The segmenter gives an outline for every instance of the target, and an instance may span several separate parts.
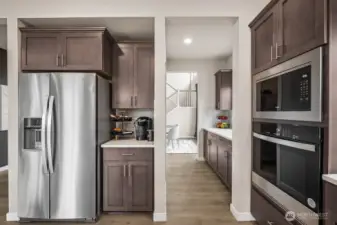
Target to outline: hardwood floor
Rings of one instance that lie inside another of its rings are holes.
[[[243,225],[250,225],[253,223],[237,223],[229,211],[230,195],[228,191],[207,165],[203,162],[196,162],[194,154],[167,154],[167,163],[168,171],[167,175],[168,207],[168,222],[164,223],[156,223],[152,222],[152,215],[148,214],[124,214],[120,215],[114,214],[101,216],[100,220],[95,224],[100,225],[144,225],[161,224],[172,225],[234,225],[238,224]],[[4,222],[7,211],[7,172],[0,174],[0,224],[6,224],[15,225],[19,223],[10,223]],[[55,223],[29,223],[32,225],[59,224]],[[62,225],[71,224],[81,224],[79,223],[62,223]]]

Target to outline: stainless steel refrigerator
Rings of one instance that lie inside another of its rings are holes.
[[[25,73],[19,75],[19,122],[20,126],[19,143],[18,202],[18,215],[21,220],[95,220],[100,213],[100,149],[99,145],[109,139],[110,124],[109,117],[110,111],[109,82],[94,73]]]

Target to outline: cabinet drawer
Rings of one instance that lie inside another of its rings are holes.
[[[103,156],[103,160],[106,161],[116,160],[133,161],[152,161],[153,159],[153,149],[151,148],[106,148],[102,151],[104,151]]]
[[[268,201],[254,188],[252,188],[251,197],[251,210],[252,214],[256,220],[259,225],[267,225],[271,224],[276,225],[280,225],[299,224],[295,221],[291,222],[286,221],[285,218],[285,213],[282,213]]]

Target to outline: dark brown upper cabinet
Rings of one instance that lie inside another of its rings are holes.
[[[0,49],[0,84],[2,85],[6,85],[8,84],[7,67],[7,51],[3,49]]]
[[[250,25],[252,38],[252,75],[256,74],[271,67],[288,60],[327,43],[327,0],[272,0],[253,21]]]
[[[218,110],[231,110],[232,108],[232,70],[220,70],[215,74],[216,86],[215,90],[216,92],[216,104],[215,108]]]
[[[119,48],[122,52],[118,59],[117,67],[115,71],[116,77],[113,81],[112,104],[112,108],[135,109],[150,109],[154,107],[154,49],[152,43],[120,43]]]
[[[97,72],[112,76],[112,52],[114,41],[105,28],[90,28],[58,29],[47,29],[25,28],[21,28],[22,43],[21,56],[21,65],[22,71],[32,71],[36,72],[41,71],[50,71],[87,72]]]

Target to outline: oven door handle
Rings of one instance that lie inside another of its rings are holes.
[[[302,150],[310,151],[311,152],[315,152],[316,146],[311,144],[300,143],[287,140],[280,139],[263,135],[257,133],[253,133],[253,136],[260,139],[277,144],[278,144],[290,147],[296,148]]]

